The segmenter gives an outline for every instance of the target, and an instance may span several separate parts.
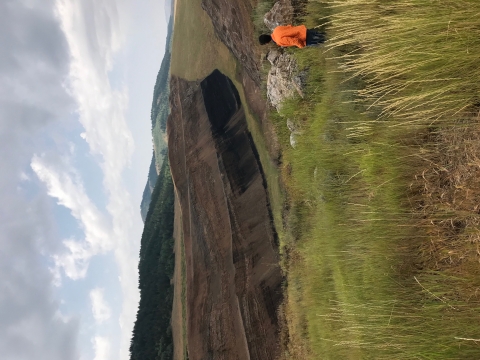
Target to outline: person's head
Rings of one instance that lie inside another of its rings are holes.
[[[270,35],[264,34],[263,34],[259,36],[259,43],[262,45],[264,45],[270,42],[271,42],[272,39]]]

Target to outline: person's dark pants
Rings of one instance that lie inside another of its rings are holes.
[[[307,29],[306,44],[306,46],[313,46],[324,43],[326,39],[325,38],[325,33],[312,29]]]

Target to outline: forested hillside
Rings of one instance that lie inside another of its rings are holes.
[[[173,275],[174,264],[173,243],[174,201],[174,194],[168,159],[165,158],[153,192],[150,205],[146,219],[141,241],[139,268],[139,278],[140,300],[137,316],[133,331],[130,350],[132,360],[165,360],[173,358],[173,342],[170,322],[172,309],[173,293],[173,286],[170,280]]]
[[[155,154],[153,153],[151,162],[148,175],[147,183],[144,190],[140,207],[141,209],[141,216],[144,223],[145,223],[146,218],[149,208],[153,191],[158,178],[158,175],[156,170],[155,161]]]
[[[153,148],[153,155],[146,185],[144,190],[140,207],[142,219],[145,222],[146,215],[148,210],[152,193],[153,184],[155,184],[157,179],[157,169],[162,168],[162,162],[165,156],[167,146],[164,137],[166,127],[166,123],[169,112],[169,79],[170,69],[171,47],[173,24],[173,17],[170,17],[166,42],[165,53],[155,82],[151,111],[151,116]]]
[[[173,25],[173,17],[171,17],[169,23],[166,41],[165,54],[160,67],[155,84],[152,104],[151,113],[152,131],[158,122],[162,131],[165,131],[167,117],[169,110],[169,77],[170,69],[171,49],[171,45]]]

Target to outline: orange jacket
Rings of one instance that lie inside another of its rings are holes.
[[[276,27],[271,35],[272,38],[277,45],[284,47],[292,46],[296,46],[302,48],[306,46],[306,41],[307,29],[305,25],[296,26],[288,25],[286,26],[280,26]]]

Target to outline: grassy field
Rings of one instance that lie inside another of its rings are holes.
[[[480,131],[478,121],[478,97],[480,42],[480,3],[473,1],[312,1],[308,3],[306,23],[310,27],[323,24],[330,40],[323,48],[292,51],[302,65],[311,69],[305,98],[288,101],[282,109],[283,116],[272,115],[284,147],[282,173],[289,195],[288,225],[282,240],[286,255],[285,268],[288,274],[287,301],[283,308],[287,322],[285,337],[287,359],[480,359],[480,342],[479,189]],[[288,130],[285,123],[288,117],[300,128],[296,150],[290,147]]]
[[[248,108],[241,80],[239,76],[240,66],[228,49],[216,36],[210,19],[201,6],[201,0],[177,0],[177,6],[172,49],[171,74],[191,81],[202,79],[211,73],[214,69],[218,69],[232,80],[238,91],[245,110],[248,126],[256,145],[267,181],[276,228],[282,229],[282,212],[284,196],[278,180],[279,174],[277,166],[273,163],[268,154],[265,137],[258,120]]]
[[[279,183],[279,170],[271,160],[267,150],[265,138],[258,120],[251,112],[248,107],[239,74],[240,66],[224,44],[216,38],[211,20],[201,7],[201,0],[176,0],[176,8],[173,41],[172,45],[171,74],[191,81],[200,80],[210,74],[214,69],[218,69],[232,80],[238,91],[245,110],[248,126],[257,148],[267,180],[274,218],[277,228],[281,229],[284,196]],[[186,292],[185,275],[186,271],[184,261],[182,261],[181,271],[182,275],[182,302],[183,332],[183,344],[186,345],[186,332],[185,321],[187,314],[185,300]],[[182,245],[182,259],[184,259],[184,249]]]

